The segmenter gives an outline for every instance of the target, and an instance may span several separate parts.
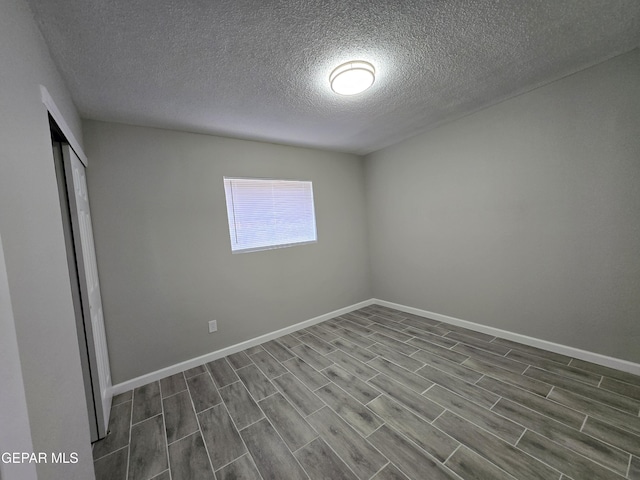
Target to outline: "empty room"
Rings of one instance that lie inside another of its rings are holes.
[[[425,1],[1,0],[0,15],[0,480],[319,480],[543,480],[640,479],[640,4],[637,0]]]

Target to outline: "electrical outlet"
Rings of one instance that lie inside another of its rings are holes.
[[[209,333],[213,333],[213,332],[217,331],[217,320],[213,320],[208,322],[209,328]]]

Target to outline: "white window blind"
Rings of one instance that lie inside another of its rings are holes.
[[[232,251],[235,253],[262,250],[316,242],[317,238],[312,185],[311,181],[299,181],[224,177],[225,194]]]

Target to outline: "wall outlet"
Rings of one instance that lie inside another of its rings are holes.
[[[209,333],[213,333],[213,332],[217,331],[217,320],[213,320],[208,322],[209,328]]]

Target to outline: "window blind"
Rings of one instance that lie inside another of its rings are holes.
[[[232,251],[236,253],[284,247],[317,241],[312,184],[310,181],[303,181],[224,177],[225,194]]]

